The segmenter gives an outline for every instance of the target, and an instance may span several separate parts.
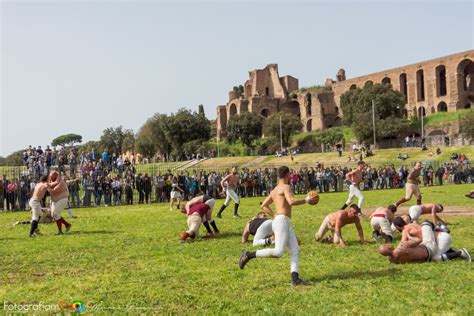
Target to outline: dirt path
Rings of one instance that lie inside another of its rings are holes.
[[[474,216],[474,206],[448,206],[444,205],[444,211],[442,212],[442,216]],[[400,215],[407,214],[408,214],[408,212],[409,206],[403,206],[399,207],[396,214]],[[363,214],[369,216],[374,210],[375,212],[375,208],[368,208],[363,210]]]

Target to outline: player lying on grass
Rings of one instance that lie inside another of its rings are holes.
[[[188,238],[195,239],[199,234],[199,229],[202,223],[204,225],[207,231],[207,236],[209,237],[213,236],[217,237],[220,233],[215,222],[212,218],[212,211],[215,204],[215,200],[211,197],[207,195],[202,195],[192,199],[183,206],[182,205],[180,210],[183,214],[187,214],[188,218],[187,220],[188,230],[181,233],[180,240],[181,242],[185,242]],[[214,233],[211,229],[211,225],[214,230]]]
[[[442,224],[436,225],[428,221],[423,222],[421,226],[415,223],[405,223],[401,217],[396,217],[394,223],[397,229],[402,231],[402,240],[396,248],[390,245],[383,245],[379,247],[379,253],[384,256],[387,256],[390,262],[397,263],[419,263],[432,261],[436,262],[452,260],[457,258],[461,258],[471,262],[471,257],[467,249],[463,248],[456,251],[451,248],[452,240],[446,225]]]
[[[328,214],[323,221],[318,231],[315,235],[315,240],[323,242],[326,241],[333,242],[334,244],[338,244],[342,247],[345,247],[345,243],[342,237],[342,227],[343,227],[349,224],[355,224],[361,243],[365,243],[363,231],[360,221],[359,217],[361,214],[360,208],[356,204],[352,204],[348,210],[341,210]],[[333,235],[329,235],[326,239],[322,239],[327,231],[331,231]]]
[[[428,204],[416,205],[411,206],[409,209],[409,215],[411,218],[412,222],[417,223],[421,215],[430,214],[431,214],[432,219],[433,223],[438,224],[438,222],[443,222],[436,213],[440,213],[444,211],[443,205],[439,204],[435,204],[429,203]]]
[[[375,212],[370,215],[371,219],[370,223],[373,229],[372,235],[375,241],[382,239],[386,242],[393,243],[393,233],[391,225],[394,219],[394,214],[397,210],[397,207],[395,205],[391,205],[387,207],[380,207],[375,210]]]
[[[316,204],[316,196],[308,196],[304,199],[296,200],[289,184],[290,180],[290,172],[288,167],[283,166],[278,169],[278,184],[272,191],[262,204],[262,210],[273,218],[274,214],[269,205],[275,204],[276,213],[272,223],[272,229],[275,235],[275,247],[268,249],[262,249],[255,252],[250,252],[243,250],[240,257],[239,264],[240,269],[243,269],[250,260],[257,258],[264,258],[269,257],[278,258],[283,256],[285,249],[288,249],[290,254],[290,269],[292,281],[292,285],[299,285],[307,283],[299,278],[299,262],[300,252],[298,242],[294,231],[291,225],[291,216],[292,206],[302,205],[306,203]]]
[[[254,235],[253,242],[253,246],[259,246],[270,245],[273,243],[272,238],[273,233],[272,226],[272,220],[267,217],[265,212],[260,212],[248,222],[247,222],[242,235],[241,243],[246,243],[248,240],[250,235]]]

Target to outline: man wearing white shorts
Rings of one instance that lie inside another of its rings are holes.
[[[42,213],[42,207],[41,202],[45,195],[48,188],[48,176],[43,176],[40,178],[40,182],[35,185],[32,196],[29,202],[30,207],[32,212],[32,218],[30,232],[29,237],[35,237],[38,226]]]
[[[300,252],[297,238],[291,226],[291,212],[292,206],[301,205],[307,203],[315,203],[316,199],[314,196],[308,196],[304,199],[300,200],[296,200],[289,184],[290,178],[290,172],[288,167],[283,166],[278,169],[278,185],[272,190],[270,194],[265,200],[262,205],[263,211],[273,217],[274,213],[270,207],[271,203],[275,203],[276,211],[276,215],[273,220],[272,225],[272,229],[275,235],[275,247],[268,249],[262,249],[255,252],[251,252],[243,250],[240,257],[239,264],[240,269],[243,269],[250,260],[257,258],[279,258],[283,256],[285,249],[288,249],[290,256],[290,268],[292,285],[301,285],[307,283],[299,278],[299,262]]]
[[[411,206],[409,209],[409,215],[411,218],[412,222],[417,223],[421,215],[427,214],[431,214],[432,218],[432,221],[436,224],[440,223],[438,222],[443,222],[436,213],[441,213],[444,209],[443,205],[439,204],[435,204],[429,203],[428,204],[416,205]]]
[[[266,214],[263,212],[256,214],[258,215],[247,222],[243,232],[241,242],[246,243],[250,235],[254,235],[253,242],[253,246],[260,246],[271,245],[273,242],[272,237],[273,233],[272,226],[272,220],[266,217]]]
[[[360,181],[362,183],[362,178],[363,172],[365,168],[365,163],[361,159],[355,169],[351,171],[346,174],[346,180],[350,181],[349,194],[348,198],[344,205],[340,208],[343,210],[352,203],[352,198],[357,197],[358,201],[358,205],[359,209],[361,209],[364,198],[359,188]]]
[[[396,206],[391,205],[387,207],[381,207],[377,208],[373,214],[370,215],[371,219],[370,223],[372,227],[373,232],[372,233],[373,238],[377,241],[381,238],[386,242],[393,243],[393,231],[391,225],[394,219],[394,214],[397,210]]]
[[[239,180],[239,176],[236,167],[233,167],[231,173],[226,176],[222,179],[220,184],[222,188],[226,193],[226,198],[224,203],[221,207],[216,217],[222,218],[222,213],[226,207],[230,204],[231,200],[235,201],[234,202],[234,218],[239,218],[238,210],[240,203],[240,198],[236,192]]]
[[[52,171],[49,177],[48,188],[48,192],[50,193],[52,202],[51,205],[51,212],[53,217],[56,222],[58,229],[57,235],[63,235],[62,226],[64,223],[67,232],[70,230],[72,225],[66,221],[64,219],[61,215],[61,213],[66,207],[68,203],[68,198],[69,194],[66,183],[59,175],[57,171]]]
[[[187,231],[181,233],[180,240],[181,242],[185,242],[188,238],[195,239],[199,234],[199,229],[202,223],[204,225],[208,233],[208,236],[213,236],[217,237],[220,233],[217,227],[215,222],[212,218],[212,211],[215,204],[215,200],[211,197],[206,195],[202,195],[194,198],[188,202],[185,206],[181,207],[181,212],[188,215],[187,223],[188,227]],[[215,230],[212,232],[210,225]]]

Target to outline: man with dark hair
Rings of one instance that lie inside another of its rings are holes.
[[[379,253],[384,256],[387,256],[390,262],[397,263],[419,263],[431,261],[435,262],[452,260],[457,258],[461,258],[471,263],[471,256],[465,247],[456,251],[451,248],[451,237],[449,233],[449,229],[443,224],[435,225],[428,221],[423,222],[421,226],[414,223],[406,223],[401,217],[397,217],[394,221],[394,225],[402,232],[402,239],[400,243],[396,248],[390,245],[383,245],[379,247]]]
[[[350,182],[349,193],[348,199],[345,203],[341,208],[343,210],[349,205],[350,205],[354,196],[358,198],[358,208],[361,209],[364,198],[359,188],[359,185],[362,180],[363,172],[366,166],[364,161],[360,160],[356,168],[346,174],[346,180]]]
[[[248,222],[247,222],[242,235],[241,243],[246,243],[250,235],[254,235],[253,242],[253,246],[258,246],[271,245],[273,242],[272,237],[273,233],[272,226],[272,220],[267,217],[265,212],[260,212]]]
[[[295,199],[293,193],[289,184],[290,180],[290,171],[288,167],[283,166],[278,169],[278,184],[271,192],[261,206],[263,211],[274,218],[272,224],[272,229],[275,235],[275,248],[259,250],[255,252],[250,252],[243,250],[240,257],[239,264],[240,269],[243,269],[250,259],[270,257],[278,258],[283,256],[286,247],[289,251],[291,256],[290,261],[291,265],[290,269],[291,273],[292,285],[299,285],[307,283],[299,278],[299,261],[300,253],[297,238],[291,226],[291,211],[293,206],[316,202],[316,196],[308,196],[304,199]],[[274,202],[277,213],[275,215],[270,206]]]
[[[429,204],[415,205],[411,206],[409,209],[409,214],[412,220],[412,222],[417,223],[421,215],[427,214],[431,214],[432,218],[432,221],[436,224],[438,224],[438,222],[443,222],[436,213],[442,213],[444,209],[443,205],[439,204],[427,203]]]
[[[342,227],[343,227],[349,224],[355,224],[358,232],[361,243],[365,243],[362,226],[359,218],[361,214],[360,208],[356,204],[352,204],[348,210],[340,210],[329,214],[325,218],[318,231],[315,235],[315,240],[323,242],[324,241],[328,241],[333,243],[338,244],[342,247],[345,247],[345,243],[342,237]],[[329,235],[325,240],[323,238],[327,231],[331,231],[333,235]]]
[[[35,185],[32,196],[29,202],[29,205],[31,209],[32,215],[31,227],[29,235],[31,237],[35,237],[38,226],[42,213],[42,207],[41,202],[45,195],[47,191],[48,187],[48,176],[43,175],[40,179],[40,182]]]
[[[417,205],[421,205],[421,198],[422,200],[421,193],[419,187],[420,182],[419,177],[423,168],[421,162],[416,162],[414,166],[410,172],[409,172],[406,185],[405,184],[406,192],[405,197],[394,203],[394,205],[398,207],[400,205],[410,200],[413,195],[416,195],[417,199]]]
[[[394,241],[393,236],[393,232],[391,226],[392,221],[393,222],[394,218],[394,214],[397,210],[397,207],[394,205],[390,205],[387,207],[380,207],[376,209],[374,213],[370,215],[371,219],[371,225],[373,230],[372,234],[373,238],[377,241],[381,238],[386,242],[392,243]]]

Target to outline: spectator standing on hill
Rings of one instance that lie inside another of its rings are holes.
[[[152,185],[151,180],[147,173],[145,173],[143,179],[143,188],[145,200],[146,204],[148,204],[150,200],[150,195],[152,191]]]

